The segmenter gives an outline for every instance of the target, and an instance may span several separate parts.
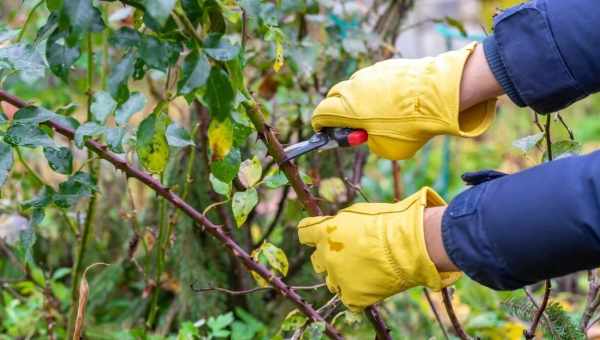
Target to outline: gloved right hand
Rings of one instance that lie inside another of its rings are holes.
[[[495,99],[477,105],[459,114],[460,86],[463,68],[469,56],[475,49],[477,43],[473,43],[462,49],[445,53],[438,56],[419,59],[394,59],[383,61],[358,71],[348,80],[336,84],[314,111],[312,119],[313,128],[317,131],[324,127],[347,127],[367,130],[369,136],[368,145],[372,151],[382,157],[390,159],[408,159],[433,136],[441,134],[449,134],[467,137],[473,137],[482,134],[492,122],[495,112]]]

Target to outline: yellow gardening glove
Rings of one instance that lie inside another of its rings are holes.
[[[298,228],[300,242],[307,245],[317,247],[310,259],[317,273],[327,272],[326,282],[330,292],[339,294],[343,303],[352,310],[358,311],[387,297],[415,286],[426,286],[436,291],[451,284],[461,276],[460,272],[439,273],[429,257],[424,239],[423,216],[425,207],[445,205],[444,200],[431,189],[427,187],[398,203],[358,203],[340,211],[334,216],[313,217],[302,219]]]
[[[393,59],[380,62],[358,71],[348,80],[336,84],[314,111],[312,119],[312,127],[317,131],[324,127],[344,127],[365,129],[369,134],[368,144],[371,150],[382,157],[390,159],[408,159],[433,136],[441,134],[449,134],[467,137],[473,137],[482,134],[490,125],[495,114],[495,99],[477,105],[459,114],[459,92],[464,64],[475,48],[475,42],[462,49],[445,53],[438,56],[419,59]]]

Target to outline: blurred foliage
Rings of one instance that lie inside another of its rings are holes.
[[[3,102],[0,123],[0,182],[4,182],[0,204],[0,338],[67,338],[74,298],[78,259],[82,268],[99,261],[111,264],[88,273],[89,292],[84,333],[89,339],[190,339],[207,338],[266,339],[293,335],[305,322],[288,301],[268,289],[245,295],[232,295],[216,291],[198,293],[194,288],[218,287],[241,291],[266,284],[254,280],[220,244],[138,182],[127,178],[110,164],[87,156],[82,143],[89,138],[106,142],[110,149],[153,174],[212,220],[224,226],[243,247],[293,285],[306,286],[321,282],[309,263],[309,252],[298,244],[294,225],[306,214],[260,142],[242,106],[248,87],[266,108],[267,120],[285,145],[310,136],[310,112],[333,84],[349,77],[357,69],[382,59],[400,56],[403,47],[394,45],[412,1],[364,1],[152,0],[143,1],[27,0],[0,2],[0,87],[50,110],[14,110]],[[542,162],[546,149],[530,111],[516,108],[502,99],[495,124],[486,135],[473,140],[439,137],[427,144],[413,159],[399,162],[402,195],[408,195],[425,185],[433,186],[449,200],[465,188],[459,174],[486,168],[513,172]],[[312,154],[298,160],[303,178],[328,214],[356,201],[394,201],[392,162],[368,155],[362,176],[358,158],[369,150],[361,149]],[[523,292],[494,292],[464,277],[456,284],[453,299],[458,315],[469,334],[486,339],[520,338],[530,319]],[[420,288],[387,299],[382,308],[394,339],[444,337]],[[588,152],[600,143],[600,122],[596,116],[600,100],[593,96],[562,113],[576,135],[577,144],[571,142],[567,132],[553,115],[554,153]],[[585,302],[586,279],[579,274],[557,279],[549,310],[550,318],[574,335]],[[373,338],[373,331],[364,317],[337,307],[331,317],[348,338]],[[55,118],[77,130],[75,143],[55,135],[40,123]],[[323,306],[329,297],[325,289],[301,290],[302,296],[314,306]],[[91,197],[97,197],[89,238],[79,258]],[[451,329],[438,293],[431,293],[445,329]],[[323,324],[307,326],[304,338],[321,338]],[[459,19],[442,15],[433,22],[445,22],[464,29]],[[358,181],[349,185],[358,170]]]

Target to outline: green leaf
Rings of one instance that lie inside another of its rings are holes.
[[[241,161],[241,157],[240,153],[238,149],[232,149],[223,160],[215,161],[211,162],[211,171],[215,177],[222,181],[230,184],[237,174],[240,166]]]
[[[174,123],[172,123],[167,127],[166,131],[166,135],[167,141],[169,146],[174,147],[182,147],[191,146],[195,145],[192,138],[187,130]]]
[[[112,97],[109,93],[102,91],[95,93],[91,106],[91,112],[93,116],[92,119],[100,124],[104,124],[109,115],[113,113],[113,112],[117,106],[117,103]]]
[[[235,220],[238,227],[242,226],[246,220],[249,214],[258,202],[258,196],[257,192],[254,188],[250,188],[245,191],[241,191],[237,192],[233,195],[232,208]]]
[[[561,158],[579,154],[581,149],[581,145],[579,142],[571,140],[562,140],[564,141],[559,141],[552,143],[552,149],[553,159],[559,159]],[[544,160],[548,161],[548,153],[549,152],[545,151],[543,157]]]
[[[34,148],[39,146],[48,147],[54,147],[55,144],[51,138],[41,129],[37,125],[15,123],[8,129],[4,138],[5,142],[14,146],[20,146]]]
[[[77,35],[89,32],[101,32],[105,27],[100,11],[92,5],[92,0],[63,0],[63,6],[61,16],[61,21],[67,22],[71,26],[73,33]]]
[[[289,332],[294,331],[302,327],[308,321],[308,317],[301,313],[297,308],[288,313],[281,325],[280,330],[285,332]]]
[[[110,150],[116,153],[123,153],[125,152],[122,145],[125,133],[125,129],[120,127],[110,128],[106,129],[106,134],[107,145],[109,146]]]
[[[46,158],[51,169],[59,173],[69,175],[73,171],[72,166],[73,156],[69,148],[65,147],[45,147],[43,150]]]
[[[181,48],[180,44],[176,42],[159,39],[153,36],[144,36],[140,49],[140,56],[149,67],[164,71],[169,67],[175,64],[177,61],[181,52]]]
[[[36,237],[35,230],[30,226],[19,233],[19,242],[17,245],[16,254],[20,261],[26,263],[30,266],[34,266],[33,253],[33,247],[36,241]]]
[[[109,43],[115,47],[122,49],[126,49],[134,47],[139,47],[141,43],[142,39],[141,35],[138,31],[128,27],[121,27],[120,29],[112,33],[109,39]]]
[[[288,180],[284,173],[279,169],[277,168],[273,168],[266,177],[265,176],[264,182],[267,187],[271,189],[275,189],[283,186],[287,184],[288,184]]]
[[[529,152],[532,149],[543,139],[544,135],[543,133],[538,133],[536,134],[535,134],[523,137],[514,141],[513,141],[512,145],[520,150],[525,153]]]
[[[181,0],[181,4],[184,11],[189,20],[191,21],[194,26],[197,26],[200,21],[201,21],[203,13],[202,9],[199,4],[197,0]]]
[[[4,69],[10,72],[18,72],[21,78],[27,82],[32,83],[44,77],[45,73],[46,65],[40,53],[31,46],[24,44],[16,44],[0,48],[0,75]]]
[[[253,125],[252,124],[245,114],[243,114],[237,111],[232,112],[233,123],[233,127],[234,145],[238,147],[241,147],[246,144],[247,139],[250,134],[254,131]]]
[[[220,315],[215,318],[214,317],[210,317],[207,322],[208,327],[210,328],[212,332],[215,332],[223,329],[229,326],[234,320],[233,314],[232,312],[228,312],[228,313]]]
[[[183,322],[182,322],[179,328],[179,332],[178,332],[176,340],[192,340],[196,339],[200,337],[200,334],[198,328],[194,326],[194,323],[187,321]]]
[[[93,192],[97,191],[95,180],[88,173],[82,172],[78,172],[59,185],[59,189],[52,197],[54,204],[63,208],[69,208],[83,198],[91,196]]]
[[[463,37],[467,37],[467,35],[468,35],[463,23],[460,21],[454,18],[447,16],[443,19],[448,26],[456,28],[459,31]]]
[[[165,135],[166,129],[170,121],[169,117],[165,114],[161,113],[153,113],[140,123],[137,133],[137,138],[136,151],[141,163],[144,168],[152,173],[162,173],[166,166],[169,155],[169,147]]]
[[[222,70],[217,67],[212,67],[206,86],[206,92],[204,98],[206,100],[211,115],[221,121],[229,117],[232,109],[232,103],[235,95],[227,74]]]
[[[233,59],[239,54],[240,50],[240,46],[231,44],[231,43],[228,39],[224,38],[219,34],[213,34],[209,34],[207,38],[203,41],[204,51],[212,58],[218,61],[228,61]]]
[[[181,78],[178,83],[178,90],[180,94],[185,95],[193,92],[206,84],[210,70],[210,65],[207,58],[204,54],[200,54],[195,50],[186,57],[183,65]]]
[[[5,182],[8,177],[11,170],[14,162],[12,149],[9,145],[2,141],[0,141],[0,186],[2,186]]]
[[[76,146],[80,149],[84,147],[85,140],[102,135],[105,131],[104,127],[95,122],[86,122],[79,127],[75,132],[74,140]]]
[[[33,208],[37,209],[44,208],[52,202],[52,198],[54,194],[54,190],[48,186],[44,186],[38,196],[30,200],[26,201],[21,204],[22,208],[25,210]]]
[[[119,125],[126,125],[132,115],[144,109],[146,103],[146,99],[144,95],[138,92],[133,92],[130,96],[116,111],[116,123]]]
[[[209,126],[208,133],[208,139],[213,160],[222,160],[230,151],[233,145],[233,130],[232,123],[230,119],[226,119],[222,121],[212,120]]]
[[[50,36],[47,41],[46,48],[46,58],[49,64],[51,71],[57,76],[66,82],[68,77],[69,71],[72,65],[79,59],[81,53],[78,43],[74,46],[68,46],[66,39],[67,37],[67,33],[57,28]]]
[[[255,155],[252,159],[248,159],[241,163],[239,172],[238,177],[241,183],[247,188],[253,187],[261,178],[262,172],[262,166],[259,159]]]
[[[310,324],[307,328],[306,332],[308,336],[309,339],[314,340],[319,340],[324,338],[325,326],[325,322],[321,321],[319,322],[314,322]]]
[[[172,11],[176,3],[176,0],[146,0],[145,5],[146,10],[151,17],[158,22],[159,26],[164,26]]]
[[[112,72],[109,77],[108,84],[112,97],[115,98],[118,102],[122,102],[128,99],[129,94],[129,90],[127,86],[128,79],[132,74],[134,70],[134,65],[136,57],[134,53],[129,53],[113,68]]]
[[[227,197],[228,198],[230,197],[231,193],[232,186],[231,183],[226,183],[222,181],[217,178],[211,173],[209,176],[209,180],[214,191],[219,194]]]
[[[35,125],[57,118],[57,115],[53,112],[45,109],[41,107],[28,106],[21,109],[16,112],[13,119],[14,123],[23,124],[31,124]]]

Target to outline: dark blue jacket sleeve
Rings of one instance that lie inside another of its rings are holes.
[[[451,201],[442,219],[442,229],[444,246],[451,260],[471,278],[493,289],[514,289],[545,279],[600,266],[600,150],[585,156],[575,156],[557,160],[510,175],[500,176],[495,172],[483,172],[483,181],[463,192]]]
[[[557,111],[590,94],[600,90],[600,30],[598,26],[600,22],[600,2],[596,0],[534,0],[506,10],[494,17],[494,34],[484,40],[484,49],[488,63],[497,80],[514,103],[520,106],[529,106],[539,113],[547,113]]]

